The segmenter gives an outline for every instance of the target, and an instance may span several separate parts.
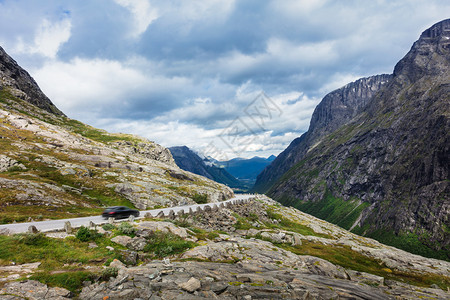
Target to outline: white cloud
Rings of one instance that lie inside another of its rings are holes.
[[[152,106],[151,97],[156,93],[169,95],[170,91],[180,89],[188,84],[188,79],[177,77],[168,78],[148,72],[144,72],[131,66],[124,62],[96,59],[91,60],[87,59],[76,58],[68,62],[54,61],[48,61],[39,69],[32,72],[42,89],[61,110],[86,122],[96,122],[97,119],[107,117],[102,114],[119,115],[136,110],[136,106],[143,105],[149,105],[143,110],[150,110]],[[143,100],[145,103],[136,103]]]
[[[66,18],[58,22],[51,22],[47,19],[44,19],[36,31],[33,44],[28,44],[19,37],[18,42],[15,48],[15,52],[21,53],[36,54],[40,54],[46,57],[51,58],[55,58],[61,46],[68,41],[71,35],[71,29],[72,25],[70,19]]]
[[[149,25],[159,17],[158,10],[150,4],[149,0],[113,0],[118,4],[127,9],[132,13],[133,17],[134,26],[132,34],[133,37],[137,37],[146,31]]]

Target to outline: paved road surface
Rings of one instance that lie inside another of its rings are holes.
[[[0,225],[0,230],[5,228],[9,230],[14,233],[20,233],[27,232],[29,226],[33,225],[40,231],[49,231],[63,229],[65,221],[69,221],[73,227],[88,226],[90,221],[96,224],[103,224],[108,221],[100,216],[91,216],[87,217],[55,220],[34,222],[21,223]],[[161,210],[167,215],[171,209],[176,213],[181,210],[184,210],[186,213],[191,207],[194,212],[198,206],[202,208],[207,205],[220,204],[218,203],[209,203],[207,204],[199,204],[182,206],[159,209],[140,211],[140,217],[138,218],[143,218],[146,213],[150,213],[155,217]],[[254,196],[253,195],[245,194],[237,194],[234,198],[219,203],[235,202],[236,200],[247,199]]]

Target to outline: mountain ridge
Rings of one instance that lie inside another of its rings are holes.
[[[435,251],[443,258],[450,259],[450,242],[448,226],[450,211],[449,161],[450,153],[449,122],[450,66],[450,19],[438,23],[423,32],[407,54],[396,64],[392,79],[372,97],[367,105],[353,120],[321,138],[320,142],[313,147],[270,188],[269,195],[285,204],[296,206],[305,211],[355,231],[421,254],[430,255]]]
[[[294,165],[299,162],[314,144],[322,137],[336,129],[340,126],[349,122],[366,106],[370,98],[383,86],[391,79],[392,75],[382,74],[359,79],[327,94],[317,106],[313,113],[308,131],[301,136],[293,140],[289,146],[268,166],[258,175],[254,186],[252,190],[258,192],[267,192],[270,187],[286,172]]]
[[[202,158],[196,153],[186,146],[176,146],[167,148],[171,151],[177,165],[182,169],[205,177],[215,181],[226,185],[232,188],[241,188],[245,187],[244,184],[227,172],[225,169],[218,166],[207,158],[206,157]]]

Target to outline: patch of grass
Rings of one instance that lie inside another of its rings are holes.
[[[76,120],[66,118],[64,122],[65,127],[68,127],[72,131],[92,140],[103,143],[118,141],[127,141],[135,143],[139,140],[138,138],[130,135],[120,134],[111,134],[103,130],[94,128],[94,127],[85,124]]]
[[[197,193],[192,196],[193,201],[197,203],[198,204],[203,204],[208,203],[208,199],[206,194],[197,194]]]
[[[222,234],[225,232],[213,231],[207,231],[203,229],[191,226],[191,227],[187,228],[193,232],[194,232],[195,236],[198,240],[212,240],[220,236],[219,235],[221,232]]]
[[[174,224],[180,227],[188,228],[193,225],[185,218],[179,218],[181,219],[177,219],[173,221]]]
[[[53,274],[49,272],[39,272],[32,275],[30,279],[39,281],[50,286],[62,287],[67,289],[74,293],[78,293],[81,288],[84,281],[88,281],[92,280],[95,276],[92,272],[84,271],[75,271],[71,272],[66,272]]]
[[[375,239],[384,244],[390,245],[407,251],[409,252],[427,257],[435,258],[443,260],[450,261],[450,250],[448,247],[447,249],[435,250],[430,247],[422,242],[417,235],[413,233],[403,234],[396,235],[392,230],[388,229],[380,229],[368,233],[367,236]]]
[[[231,214],[237,219],[237,221],[233,226],[235,229],[240,230],[247,230],[251,228],[253,228],[254,227],[250,224],[248,219],[236,213]]]
[[[319,218],[338,225],[345,229],[349,229],[359,216],[363,209],[369,206],[369,204],[364,202],[360,203],[360,201],[356,199],[346,201],[337,197],[334,197],[332,193],[327,190],[324,197],[320,201],[312,202],[300,202],[294,203],[294,206],[303,211]]]
[[[91,249],[88,246],[88,242],[82,242],[74,237],[69,237],[63,240],[49,238],[42,234],[18,234],[10,236],[0,236],[0,262],[8,262],[7,264],[12,261],[18,264],[38,262],[41,262],[40,270],[51,271],[60,268],[65,264],[94,262],[96,264],[116,255],[105,248],[113,243],[108,239],[103,237],[98,237],[95,241],[99,247]]]
[[[102,226],[102,228],[106,231],[110,231],[116,229],[116,228],[113,224],[107,223]]]
[[[130,223],[126,222],[121,222],[117,229],[118,232],[125,235],[132,237],[134,237],[136,232],[136,228],[133,227]]]
[[[172,255],[181,253],[188,249],[192,248],[197,245],[192,242],[185,240],[178,236],[171,233],[166,233],[158,231],[153,233],[148,239],[148,243],[143,250],[157,258],[161,258]]]
[[[279,220],[279,224],[267,223],[265,225],[270,228],[276,228],[294,232],[304,235],[309,235],[322,237],[327,238],[333,238],[329,235],[320,233],[317,233],[309,227],[298,223],[293,221],[270,209],[266,210],[266,211],[269,218],[273,220]]]

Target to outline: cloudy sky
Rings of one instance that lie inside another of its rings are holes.
[[[185,145],[220,159],[243,157],[277,155],[295,138],[308,129],[310,118],[315,106],[325,94],[361,77],[392,72],[395,63],[404,56],[421,32],[438,21],[449,17],[450,1],[446,0],[377,0],[367,1],[297,0],[195,0],[185,1],[157,0],[96,0],[92,1],[44,0],[0,0],[0,45],[34,77],[42,89],[58,107],[70,117],[109,131],[132,133],[144,136],[165,146]]]

